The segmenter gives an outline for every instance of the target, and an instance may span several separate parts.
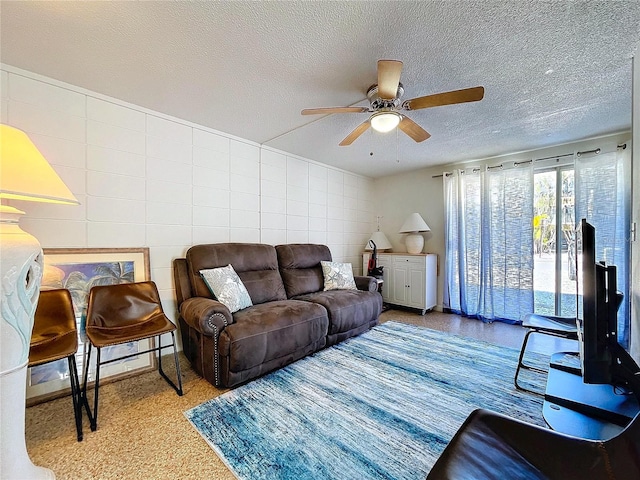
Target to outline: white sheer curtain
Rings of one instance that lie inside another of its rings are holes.
[[[617,288],[625,295],[625,299],[618,312],[618,341],[627,348],[629,340],[629,318],[630,314],[629,303],[630,228],[631,168],[630,147],[624,150],[613,147],[597,155],[592,154],[577,156],[575,162],[575,187],[576,221],[586,218],[596,229],[596,260],[602,260],[617,267]]]
[[[454,312],[488,321],[517,322],[523,314],[530,313],[534,311],[533,278],[533,167],[529,164],[511,168],[487,169],[480,171],[466,171],[458,170],[444,177],[445,213],[445,275],[444,306]]]

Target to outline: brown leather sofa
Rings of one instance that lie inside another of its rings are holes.
[[[323,292],[324,281],[320,260],[331,261],[331,253],[325,245],[299,244],[274,246],[262,244],[224,243],[192,246],[187,252],[186,258],[174,259],[174,273],[183,351],[197,373],[216,386],[233,387],[293,362],[325,347],[366,331],[377,324],[382,307],[382,297],[377,291],[377,282],[371,277],[355,277],[358,290],[338,290]],[[214,299],[200,275],[200,270],[227,266],[231,264],[245,286],[254,305],[232,314],[223,304]]]

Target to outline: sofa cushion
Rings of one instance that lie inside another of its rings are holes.
[[[377,319],[381,313],[382,305],[382,296],[377,292],[367,292],[359,290],[331,290],[333,291],[320,292],[307,294],[296,297],[297,300],[301,300],[316,303],[325,307],[329,315],[329,327],[328,331],[329,335],[337,334],[353,330],[363,325],[369,325],[371,321]]]
[[[242,281],[234,270],[232,265],[211,269],[206,269],[200,271],[202,277],[216,299],[227,307],[231,313],[252,306],[252,302],[247,290]]]
[[[318,304],[294,300],[284,300],[257,305],[234,313],[234,323],[226,327],[220,336],[219,351],[220,355],[229,357],[229,369],[235,372],[240,372],[281,357],[286,356],[311,344],[316,343],[326,337],[328,326],[328,319],[326,310]]]
[[[200,275],[200,270],[222,267],[231,264],[245,286],[254,305],[266,302],[286,299],[286,293],[278,267],[278,261],[274,246],[263,244],[233,243],[222,243],[220,244],[206,244],[193,246],[187,252],[186,256],[189,277],[192,287],[193,295],[208,298],[213,298],[209,290]]]
[[[329,248],[325,245],[307,244],[288,244],[275,246],[277,257],[284,286],[288,298],[290,298],[309,293],[323,291],[324,287],[324,278],[320,261],[332,261],[331,254]]]
[[[353,274],[352,265],[349,263],[342,263],[321,261],[321,266],[323,271],[324,281],[324,291],[349,289],[353,290],[357,289]]]

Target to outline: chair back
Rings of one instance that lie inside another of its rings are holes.
[[[93,287],[90,291],[87,313],[87,327],[108,328],[129,326],[146,322],[159,315],[164,315],[161,305],[157,287],[153,281]]]
[[[70,293],[67,289],[41,290],[34,318],[34,324],[30,342],[29,365],[32,366],[63,358],[76,352],[78,344],[76,320]]]
[[[326,245],[312,244],[287,244],[276,246],[279,267],[287,294],[288,299],[296,296],[323,291],[324,287],[324,279],[321,261],[332,261],[331,251]]]
[[[286,293],[278,267],[278,261],[275,248],[271,245],[247,243],[221,243],[217,244],[203,244],[190,247],[186,254],[186,258],[189,278],[194,296],[209,298],[214,298],[201,276],[200,270],[224,267],[230,264],[242,281],[248,292],[252,302],[255,305],[272,301],[286,300]]]

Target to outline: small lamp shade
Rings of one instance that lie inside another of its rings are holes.
[[[403,233],[424,232],[430,231],[429,227],[419,213],[412,213],[405,221],[400,229],[399,233]]]
[[[0,128],[0,199],[12,199],[51,203],[71,204],[75,205],[80,204],[71,192],[24,132],[13,127],[2,124]]]
[[[385,250],[393,248],[391,244],[384,233],[379,231],[375,231],[371,236],[367,242],[367,245],[365,246],[365,250],[373,250],[373,248],[369,242],[370,239],[376,244],[376,248],[381,251],[381,250]]]
[[[413,254],[417,254],[421,253],[424,245],[424,237],[418,232],[426,232],[431,230],[419,213],[412,213],[405,221],[402,226],[399,233],[408,233],[405,239],[405,243],[408,253]]]

